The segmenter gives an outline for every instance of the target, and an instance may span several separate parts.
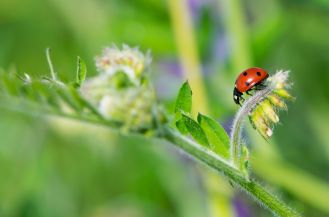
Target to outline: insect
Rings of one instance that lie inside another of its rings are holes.
[[[233,93],[233,99],[236,104],[241,105],[240,101],[245,99],[242,96],[244,92],[249,95],[250,95],[249,91],[253,89],[259,89],[263,86],[263,82],[267,79],[269,75],[264,69],[255,67],[253,67],[245,70],[241,73],[240,74],[236,80],[235,85],[235,87]]]

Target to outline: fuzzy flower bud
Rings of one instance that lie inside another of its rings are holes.
[[[269,95],[267,98],[273,106],[277,107],[277,108],[286,110],[287,108],[286,104],[285,103],[279,96],[275,95]]]
[[[150,129],[153,123],[153,118],[152,114],[153,108],[156,104],[156,99],[154,90],[148,83],[148,78],[145,74],[145,70],[150,62],[150,58],[149,54],[143,54],[136,48],[131,48],[125,45],[121,50],[116,47],[105,48],[102,55],[96,58],[96,64],[97,68],[100,73],[99,75],[89,79],[84,82],[81,87],[81,91],[84,97],[95,106],[104,118],[114,121],[122,123],[124,129],[130,131],[138,131]]]
[[[279,122],[279,118],[277,114],[277,109],[286,109],[286,105],[284,99],[292,100],[294,98],[288,93],[287,89],[291,86],[287,81],[288,77],[288,72],[280,71],[275,74],[267,79],[266,87],[262,91],[265,95],[259,95],[259,99],[257,101],[257,105],[251,110],[249,114],[250,118],[249,119],[254,127],[265,139],[269,139],[273,133],[273,125]],[[255,97],[257,97],[255,93]]]
[[[271,102],[270,101],[266,99],[267,100],[264,100],[259,106],[259,110],[260,108],[261,112],[263,112],[265,118],[274,123],[278,123],[279,122],[279,118],[274,109],[273,105],[269,103]]]
[[[145,71],[148,66],[151,62],[151,58],[149,52],[145,54],[139,51],[138,47],[132,48],[126,45],[123,45],[122,50],[115,46],[104,48],[102,55],[96,57],[96,66],[98,71],[102,74],[106,74],[110,77],[114,76],[118,73],[123,73],[129,78],[131,82],[135,84],[139,84],[140,78]]]
[[[122,122],[124,123],[124,129],[131,130],[135,131],[141,129],[150,129],[152,124],[152,107],[155,101],[155,96],[154,92],[149,89],[139,88],[130,88],[125,91],[117,91],[109,92],[102,97],[99,102],[99,110],[102,115],[109,119]]]

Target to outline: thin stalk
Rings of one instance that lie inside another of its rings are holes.
[[[57,75],[55,71],[54,66],[53,66],[50,54],[51,52],[51,48],[47,48],[46,51],[46,55],[49,68],[51,76],[54,81],[57,81]]]
[[[240,165],[240,161],[242,150],[242,144],[241,133],[243,128],[243,124],[248,115],[252,110],[253,108],[273,91],[273,87],[271,85],[266,88],[262,90],[257,91],[254,95],[245,101],[240,109],[237,113],[233,121],[233,124],[230,137],[231,159],[231,161],[236,168],[239,169]]]
[[[193,157],[201,161],[210,167],[221,173],[228,178],[232,182],[238,186],[244,191],[251,195],[258,203],[266,208],[274,214],[274,215],[284,217],[297,217],[302,216],[291,208],[286,205],[285,203],[269,192],[263,187],[259,184],[253,180],[249,181],[237,169],[233,167],[227,162],[198,144],[179,134],[168,127],[164,127],[163,132],[165,138],[176,146],[183,150]]]

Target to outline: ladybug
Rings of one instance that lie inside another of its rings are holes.
[[[245,70],[239,75],[235,82],[235,87],[233,93],[233,99],[236,104],[241,105],[240,102],[241,98],[243,101],[244,99],[242,96],[245,91],[250,96],[249,91],[253,89],[259,89],[263,86],[263,82],[267,79],[269,75],[264,69],[255,67],[253,67]]]

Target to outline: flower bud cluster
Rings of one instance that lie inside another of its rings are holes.
[[[289,89],[291,85],[287,81],[289,72],[285,71],[280,71],[275,74],[267,79],[264,90],[262,90],[265,97],[261,98],[262,96],[260,94],[260,100],[258,100],[257,105],[250,111],[249,115],[249,119],[252,125],[265,139],[269,139],[273,133],[273,125],[279,122],[279,117],[277,113],[278,109],[282,109],[286,110],[287,108],[284,100],[291,100],[295,99],[288,93],[287,89]]]
[[[115,46],[104,48],[102,55],[96,57],[96,66],[98,71],[103,74],[107,74],[109,76],[113,76],[117,74],[115,73],[121,72],[125,73],[131,81],[136,84],[141,80],[139,79],[143,74],[151,62],[150,52],[144,54],[136,47],[131,49],[128,45],[123,45],[122,50]]]
[[[124,128],[131,131],[149,129],[152,124],[152,111],[153,107],[156,103],[156,99],[154,90],[148,83],[148,78],[146,72],[147,67],[150,63],[151,59],[149,54],[144,54],[137,48],[131,48],[126,45],[123,45],[122,50],[114,46],[113,47],[105,48],[101,56],[96,57],[96,66],[99,72],[98,75],[85,81],[81,87],[81,91],[85,98],[93,104],[106,119],[117,121],[122,123]]]

